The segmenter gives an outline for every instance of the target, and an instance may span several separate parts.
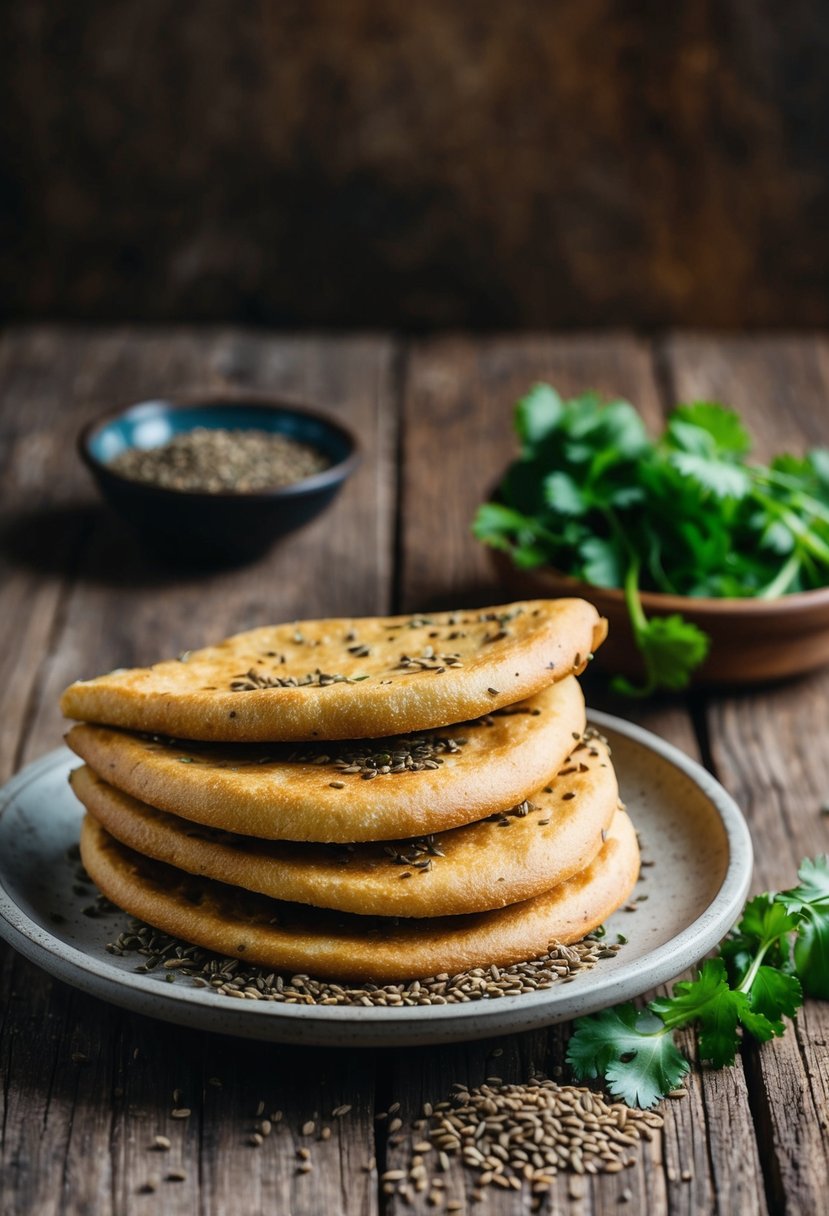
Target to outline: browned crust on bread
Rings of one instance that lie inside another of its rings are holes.
[[[74,770],[70,779],[74,792],[92,816],[121,843],[140,853],[185,871],[279,899],[364,915],[432,917],[490,910],[530,898],[583,871],[600,850],[618,802],[618,786],[606,749],[596,740],[570,761],[548,792],[536,791],[517,814],[501,815],[435,835],[428,844],[433,851],[411,852],[412,841],[397,841],[391,850],[427,863],[428,869],[395,860],[383,844],[365,844],[345,850],[322,845],[269,842],[202,828],[140,802],[100,780],[88,766]]]
[[[499,910],[458,917],[400,921],[353,916],[285,904],[204,879],[197,879],[141,856],[119,844],[89,815],[84,821],[81,838],[82,863],[104,894],[125,910],[164,931],[222,954],[281,971],[302,972],[335,979],[388,982],[496,964],[505,965],[544,954],[553,941],[569,943],[580,939],[626,901],[638,876],[639,855],[635,832],[625,812],[617,811],[601,853],[584,872],[546,893]]]
[[[581,671],[606,634],[606,623],[593,606],[581,599],[526,601],[487,609],[436,613],[427,619],[406,617],[332,619],[263,628],[229,638],[215,646],[190,653],[186,662],[166,661],[152,667],[127,670],[72,684],[61,697],[61,711],[70,718],[199,740],[245,742],[364,738],[409,732],[464,721],[533,695],[551,682]],[[345,678],[332,684],[231,691],[248,670],[270,678],[303,678],[317,671]],[[399,666],[402,654],[419,657],[429,647],[438,658],[425,669]],[[352,637],[370,649],[360,656],[348,650]],[[460,654],[462,667],[440,660],[443,654]]]
[[[331,764],[300,763],[287,757],[299,754],[294,747],[187,745],[86,724],[75,725],[66,737],[70,747],[106,781],[143,802],[194,822],[263,839],[345,842],[394,839],[431,833],[468,823],[517,804],[553,778],[585,727],[584,699],[575,677],[548,687],[503,715],[439,730],[441,739],[467,739],[456,753],[442,755],[438,769],[386,774],[367,782],[358,774],[342,774]],[[337,745],[322,750],[337,755]]]

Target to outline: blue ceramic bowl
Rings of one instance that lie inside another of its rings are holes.
[[[143,401],[107,414],[88,424],[78,436],[79,451],[106,501],[156,549],[184,560],[245,561],[264,552],[274,541],[305,524],[330,503],[359,462],[358,440],[346,427],[321,414],[280,400],[247,394],[238,398],[228,395]],[[110,462],[128,448],[147,449],[165,444],[175,435],[197,428],[252,429],[279,433],[317,448],[331,460],[329,468],[293,484],[268,490],[211,493],[173,490],[129,479],[111,468]]]

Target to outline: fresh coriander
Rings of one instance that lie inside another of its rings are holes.
[[[736,412],[716,403],[698,402],[678,406],[670,415],[661,438],[651,441],[634,406],[623,400],[604,402],[592,392],[565,401],[549,385],[539,384],[517,403],[514,421],[522,452],[505,474],[496,500],[480,506],[473,524],[474,534],[485,543],[508,553],[520,569],[548,564],[596,586],[623,588],[634,637],[643,658],[646,679],[639,688],[620,678],[615,685],[628,694],[645,695],[658,688],[682,689],[707,654],[709,641],[703,632],[679,615],[648,618],[641,605],[641,590],[696,597],[754,597],[768,599],[829,584],[829,450],[815,449],[803,457],[780,455],[767,466],[747,462],[751,441]]]
[[[748,901],[738,925],[719,947],[718,957],[704,961],[695,980],[675,983],[671,997],[653,999],[642,1011],[627,1003],[577,1020],[568,1048],[568,1061],[580,1081],[604,1076],[611,1093],[632,1105],[650,1107],[679,1085],[691,1066],[673,1042],[673,1031],[693,1023],[699,1028],[699,1056],[717,1068],[732,1064],[744,1033],[762,1042],[785,1033],[784,1017],[793,1018],[805,994],[829,998],[829,857],[804,860],[798,872],[800,884],[789,891],[762,894]]]

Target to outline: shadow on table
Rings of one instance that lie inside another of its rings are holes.
[[[138,536],[102,505],[91,501],[70,501],[44,505],[7,513],[0,526],[0,554],[10,565],[57,577],[69,577],[87,582],[109,586],[158,587],[189,581],[195,576],[212,572],[215,567],[182,560],[181,554],[152,552],[143,544]]]

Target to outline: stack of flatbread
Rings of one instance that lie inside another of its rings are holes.
[[[386,982],[540,957],[556,942],[578,941],[628,898],[640,866],[635,833],[623,809],[606,744],[585,728],[584,700],[576,678],[606,634],[605,623],[589,603],[571,598],[410,617],[316,620],[256,629],[148,668],[123,670],[71,685],[62,696],[62,711],[78,722],[67,742],[85,763],[71,774],[72,788],[87,810],[80,843],[84,866],[106,897],[138,918],[189,942],[283,972],[305,972],[323,978]]]

